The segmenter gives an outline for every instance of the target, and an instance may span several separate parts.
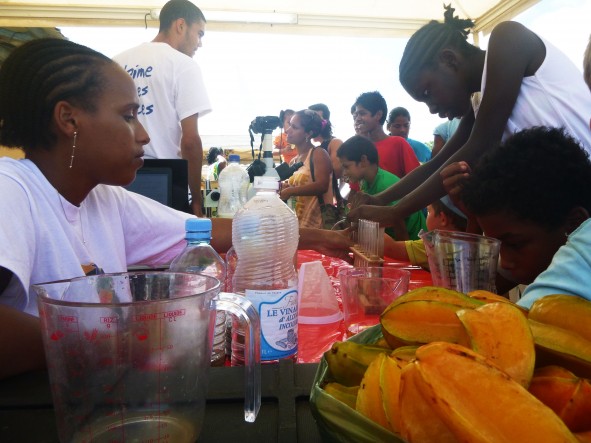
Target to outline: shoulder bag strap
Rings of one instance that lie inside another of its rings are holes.
[[[313,157],[316,147],[313,147],[310,153],[310,161],[309,161],[311,177],[313,182],[315,181],[314,170],[314,166]],[[322,206],[324,203],[322,195],[318,195],[317,197],[319,201],[319,204]]]

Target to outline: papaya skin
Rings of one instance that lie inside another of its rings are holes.
[[[380,385],[380,377],[381,369],[384,359],[389,358],[384,354],[379,354],[369,365],[363,377],[358,391],[355,409],[360,413],[376,423],[387,429],[391,430],[390,424],[386,416],[383,406],[383,402],[382,393]]]
[[[552,325],[575,332],[587,340],[591,342],[591,323],[588,318],[591,318],[591,301],[576,296],[556,294],[543,297],[534,302],[529,311],[529,318],[535,321]]]
[[[580,377],[587,378],[591,378],[591,342],[585,339],[575,332],[552,325],[535,321],[529,317],[528,321],[533,335],[536,348],[536,365],[540,367],[552,365],[557,365],[565,368]]]
[[[560,366],[554,365],[550,365],[548,366],[540,367],[534,370],[534,377],[556,377],[570,379],[576,379],[578,378],[575,374],[568,370]]]
[[[403,366],[395,359],[390,356],[386,356],[383,360],[380,370],[380,386],[382,402],[382,406],[390,429],[396,433],[400,433],[401,422],[400,421],[400,381]]]
[[[359,386],[367,368],[372,361],[380,354],[389,353],[390,349],[377,346],[360,344],[352,341],[346,341],[342,342],[335,342],[331,347],[324,355],[328,365],[331,379],[345,386]]]
[[[518,305],[514,303],[506,297],[484,290],[476,290],[474,291],[468,292],[468,296],[474,299],[481,301],[485,303],[494,303],[498,302],[511,304],[520,310],[524,315],[528,315],[528,309]]]
[[[450,289],[434,286],[423,286],[410,291],[394,300],[384,311],[385,312],[398,304],[410,301],[435,301],[452,304],[467,308],[475,308],[483,304],[483,302],[467,296],[466,294]]]
[[[336,382],[330,382],[325,385],[323,389],[330,395],[334,397],[338,400],[347,405],[353,409],[355,409],[357,397],[359,386],[347,387],[340,384]]]

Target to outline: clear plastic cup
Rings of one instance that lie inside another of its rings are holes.
[[[387,267],[360,267],[358,268],[346,268],[339,271],[339,275],[343,305],[344,321],[347,335],[351,336],[379,323],[379,316],[392,301],[407,292],[410,279],[410,271]]]

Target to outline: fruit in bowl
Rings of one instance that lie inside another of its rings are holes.
[[[587,441],[591,432],[591,382],[586,378],[591,372],[591,342],[585,336],[587,325],[576,325],[574,319],[591,307],[591,301],[555,300],[544,304],[535,321],[528,317],[528,312],[495,294],[478,291],[466,295],[434,286],[411,291],[397,299],[381,314],[381,323],[333,347],[339,357],[337,367],[330,350],[321,361],[311,393],[311,407],[321,432],[327,440],[343,442],[392,441],[396,442],[497,441]],[[348,364],[355,364],[355,377],[345,377],[350,394],[344,403],[331,394],[331,384],[343,382],[343,374],[351,374]],[[375,345],[385,341],[390,349]],[[541,368],[552,363],[551,369]]]

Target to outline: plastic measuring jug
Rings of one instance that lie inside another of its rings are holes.
[[[213,277],[199,274],[166,272],[136,272],[83,277],[32,286],[37,294],[42,331],[59,437],[61,442],[148,442],[171,443],[196,441],[202,426],[216,310],[227,310],[241,318],[246,326],[246,368],[245,421],[254,421],[260,406],[260,325],[257,313],[246,299],[229,293],[219,293],[220,283]]]
[[[495,282],[500,245],[500,240],[489,237],[461,232],[436,230],[419,234],[425,246],[433,283],[433,285],[456,290],[465,293],[479,289],[495,292]]]

